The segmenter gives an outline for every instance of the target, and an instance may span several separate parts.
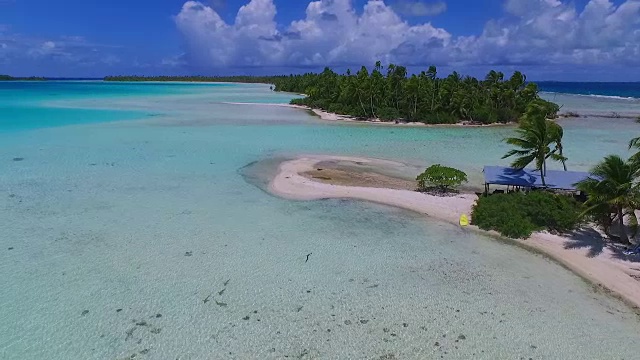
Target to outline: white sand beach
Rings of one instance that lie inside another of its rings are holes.
[[[420,122],[408,122],[403,120],[395,121],[383,121],[379,119],[369,119],[365,120],[361,119],[357,119],[347,115],[343,115],[309,107],[300,105],[273,103],[253,103],[231,102],[223,102],[224,104],[235,105],[240,105],[271,106],[293,108],[312,112],[322,120],[325,121],[351,123],[358,123],[370,125],[387,126],[418,127],[454,127],[458,126],[471,127],[478,127],[511,126],[515,124],[511,123],[479,124],[466,121],[459,122],[455,124],[427,124]]]
[[[462,194],[452,197],[440,197],[408,190],[336,185],[313,180],[303,174],[315,170],[318,163],[329,161],[349,162],[371,166],[387,166],[395,163],[384,160],[338,156],[305,155],[280,164],[278,173],[268,186],[272,193],[285,198],[297,200],[314,200],[330,198],[348,198],[368,201],[397,207],[417,212],[444,221],[457,224],[461,214],[470,214],[477,195],[473,194]],[[621,298],[637,309],[640,305],[640,264],[617,258],[613,250],[605,246],[599,254],[590,257],[588,244],[599,239],[580,238],[584,246],[567,248],[567,244],[574,240],[570,238],[541,232],[526,240],[510,240],[515,243],[550,257],[585,279]],[[472,230],[483,231],[471,225]],[[494,236],[498,234],[485,232]]]

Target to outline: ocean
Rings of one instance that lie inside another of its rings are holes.
[[[507,164],[501,157],[507,149],[501,140],[512,133],[513,128],[400,128],[324,122],[299,109],[260,105],[234,105],[229,102],[287,103],[293,95],[270,92],[266,85],[215,84],[142,84],[62,81],[47,83],[0,83],[0,274],[0,359],[246,359],[319,358],[347,359],[502,358],[633,359],[640,351],[640,321],[630,309],[549,260],[497,240],[398,209],[356,201],[334,200],[299,202],[280,199],[263,191],[279,160],[310,153],[364,156],[403,161],[416,169],[438,162],[466,170],[473,184],[480,184],[483,164]],[[569,169],[587,169],[609,152],[628,155],[627,141],[639,133],[640,125],[630,118],[589,117],[562,120]],[[593,98],[575,95],[575,107],[588,108]],[[617,102],[596,107],[615,110]]]
[[[626,83],[622,82],[537,82],[538,86],[541,91],[547,92],[569,94],[592,96],[599,96],[616,98],[634,99],[640,99],[640,82],[630,82]]]
[[[596,117],[602,116],[607,117],[614,117],[623,116],[634,118],[640,116],[640,83],[630,83],[582,82],[540,82],[538,84],[542,97],[561,105],[561,113],[566,112],[572,112],[587,116]]]

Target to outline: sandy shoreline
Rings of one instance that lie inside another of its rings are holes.
[[[350,116],[342,115],[308,107],[299,105],[274,103],[253,103],[231,102],[224,102],[225,104],[236,105],[274,106],[279,107],[284,107],[298,109],[312,112],[322,120],[326,121],[347,123],[364,124],[380,126],[391,126],[414,127],[495,127],[512,126],[516,123],[498,124],[474,124],[466,122],[461,122],[454,124],[427,124],[419,122],[399,122],[375,120],[362,120],[356,119]]]
[[[314,200],[330,198],[349,198],[379,203],[409,210],[457,225],[461,214],[469,215],[477,196],[473,194],[462,194],[452,197],[439,197],[400,188],[393,189],[389,188],[339,185],[313,180],[311,174],[318,171],[318,164],[331,161],[350,162],[371,167],[395,166],[399,163],[382,160],[340,156],[323,156],[309,155],[281,163],[277,174],[269,185],[269,190],[276,195],[293,200]],[[577,238],[569,238],[542,232],[536,233],[528,240],[509,240],[521,246],[543,254],[553,259],[580,276],[619,297],[637,310],[640,308],[640,262],[634,262],[617,258],[614,250],[605,246],[599,254],[589,258],[589,248],[597,240],[586,235]],[[485,232],[475,227],[470,227],[474,230],[495,236],[497,234]],[[570,243],[578,243],[582,246],[566,247]]]

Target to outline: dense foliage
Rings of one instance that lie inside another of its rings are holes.
[[[24,81],[42,81],[47,79],[43,77],[37,77],[33,76],[29,77],[13,77],[8,75],[4,75],[0,74],[0,81],[19,81],[17,80]]]
[[[640,166],[635,155],[629,160],[625,160],[616,155],[609,155],[591,169],[592,177],[577,184],[578,189],[588,194],[588,198],[585,204],[587,208],[586,213],[603,228],[605,232],[611,236],[609,230],[614,221],[618,221],[618,237],[621,242],[628,245],[629,241],[624,223],[625,216],[628,220],[629,224],[635,231],[638,223],[635,213],[640,204],[640,192],[638,181],[640,174]]]
[[[522,118],[516,131],[516,137],[508,138],[504,140],[509,144],[517,147],[517,149],[511,150],[504,155],[502,159],[514,156],[516,157],[511,166],[518,169],[523,169],[531,163],[535,163],[535,169],[540,171],[543,185],[545,184],[546,166],[547,159],[549,159],[562,162],[565,171],[567,170],[566,165],[567,158],[563,156],[563,148],[562,144],[563,130],[561,126],[553,121],[548,120],[549,114],[545,103],[541,100],[534,100],[529,104],[525,113]]]
[[[481,197],[474,206],[472,214],[472,223],[485,230],[495,230],[505,236],[516,238],[527,238],[535,231],[545,230],[565,232],[575,229],[579,224],[583,207],[572,198],[568,196],[541,191],[533,191],[526,194],[522,192],[503,194],[497,194],[486,197]]]
[[[555,116],[559,109],[557,105],[543,100],[539,98],[537,84],[527,83],[526,78],[522,73],[516,72],[506,81],[502,73],[494,71],[489,72],[483,81],[469,76],[463,77],[455,72],[445,78],[438,78],[436,69],[433,65],[426,71],[409,76],[405,67],[391,64],[387,67],[385,74],[381,63],[377,62],[371,74],[364,65],[355,75],[348,70],[344,75],[338,74],[327,68],[320,74],[311,73],[278,78],[273,81],[277,90],[307,94],[307,98],[291,101],[295,104],[308,106],[360,118],[378,118],[384,120],[402,119],[408,121],[418,121],[426,123],[455,123],[462,120],[478,122],[486,124],[500,122],[504,123],[518,120],[525,112],[528,105],[535,101],[545,108],[548,115]]]
[[[442,192],[447,192],[451,189],[461,185],[463,182],[467,182],[467,175],[462,171],[457,169],[436,164],[429,167],[421,174],[417,176],[416,180],[418,181],[418,189],[422,191],[428,190],[431,186]]]
[[[406,67],[390,64],[386,69],[386,74],[381,63],[377,62],[371,73],[364,66],[354,75],[349,70],[344,74],[338,74],[327,68],[321,73],[309,73],[301,75],[277,76],[123,76],[107,76],[104,81],[166,81],[267,83],[275,85],[275,91],[282,91],[307,94],[305,98],[292,100],[293,104],[304,105],[359,118],[378,118],[384,120],[396,120],[417,121],[427,123],[455,123],[459,121],[472,121],[486,124],[500,122],[504,123],[518,120],[532,102],[536,101],[551,116],[555,116],[559,110],[558,105],[539,99],[537,86],[533,83],[527,83],[526,78],[522,73],[516,72],[506,81],[502,73],[493,71],[489,72],[484,80],[460,76],[456,71],[445,78],[437,78],[437,69],[433,65],[426,71],[409,76]]]
[[[158,82],[228,82],[251,83],[261,83],[272,84],[285,76],[106,76],[103,81],[119,81],[130,82],[145,81],[149,82],[153,81]]]

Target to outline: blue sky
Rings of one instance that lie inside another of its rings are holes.
[[[640,0],[386,0],[203,0],[199,2],[179,0],[83,0],[0,0],[0,72],[15,75],[76,76],[82,77],[115,74],[255,74],[299,72],[331,66],[340,71],[379,60],[408,65],[410,70],[418,71],[434,63],[445,73],[453,70],[478,76],[493,68],[507,72],[518,69],[535,79],[618,81],[627,80],[640,81],[640,71],[635,71],[640,64]]]

